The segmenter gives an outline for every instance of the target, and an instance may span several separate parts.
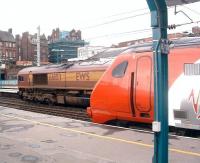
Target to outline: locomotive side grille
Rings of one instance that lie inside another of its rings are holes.
[[[200,75],[200,64],[198,63],[199,64],[185,63],[184,66],[184,74],[187,75]]]
[[[48,83],[48,81],[47,74],[34,74],[33,77],[33,84],[36,85],[47,85]]]
[[[186,111],[178,110],[174,110],[174,117],[180,119],[187,119],[187,112]]]

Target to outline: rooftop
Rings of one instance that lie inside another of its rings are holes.
[[[5,42],[15,42],[14,36],[12,35],[13,34],[6,31],[1,31],[0,29],[0,41]]]

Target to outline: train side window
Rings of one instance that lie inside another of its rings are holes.
[[[112,74],[113,77],[120,78],[124,76],[128,65],[128,61],[123,61],[123,62],[119,64],[113,69]]]

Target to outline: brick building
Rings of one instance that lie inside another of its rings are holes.
[[[192,33],[185,32],[181,33],[174,33],[168,34],[168,38],[171,39],[176,39],[184,37],[193,37],[200,36],[200,27],[196,26],[194,27],[192,27]],[[148,42],[152,42],[152,38],[150,37],[146,38],[139,39],[133,40],[132,40],[118,43],[118,45],[114,45],[111,47],[125,47],[127,46],[140,44]]]
[[[12,29],[9,29],[7,33],[7,31],[0,31],[0,60],[3,62],[1,63],[15,62],[16,56],[16,42],[12,33]]]
[[[16,36],[16,49],[17,55],[16,53],[17,59],[17,61],[27,61],[36,62],[37,50],[37,34],[32,35],[27,32],[25,32],[21,35],[23,36],[17,35]],[[48,62],[48,42],[45,35],[44,34],[40,36],[40,57],[41,63],[44,62]]]
[[[145,38],[133,40],[129,41],[121,42],[117,45],[114,47],[125,47],[127,46],[140,44],[148,42],[152,42],[152,37],[147,37],[149,38]],[[188,34],[182,33],[171,33],[173,34],[168,34],[168,38],[171,39],[186,37]]]
[[[86,43],[87,44],[81,37],[81,31],[79,30],[74,30],[74,29],[70,31],[60,31],[60,29],[58,28],[52,30],[52,34],[49,36],[48,37],[49,58],[49,62],[55,63],[59,63],[64,62],[71,58],[76,58],[78,53],[78,49],[79,47],[83,47]]]
[[[73,29],[70,31],[62,31],[58,28],[52,30],[52,34],[49,36],[48,37],[48,42],[50,43],[55,42],[61,40],[68,40],[73,41],[78,40],[82,40],[81,35],[81,31],[79,30],[75,31],[77,30]]]
[[[200,27],[196,26],[192,28],[192,34],[193,32],[196,36],[200,36]]]
[[[49,36],[48,37],[48,41],[49,43],[54,42],[58,40],[59,40],[60,36],[60,30],[61,29],[57,28],[52,30],[52,34]]]

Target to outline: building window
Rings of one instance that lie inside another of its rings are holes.
[[[7,49],[5,54],[6,58],[8,57],[8,53]]]
[[[123,77],[126,71],[128,65],[128,61],[123,61],[123,62],[119,64],[113,69],[112,74],[113,77],[119,78]]]

